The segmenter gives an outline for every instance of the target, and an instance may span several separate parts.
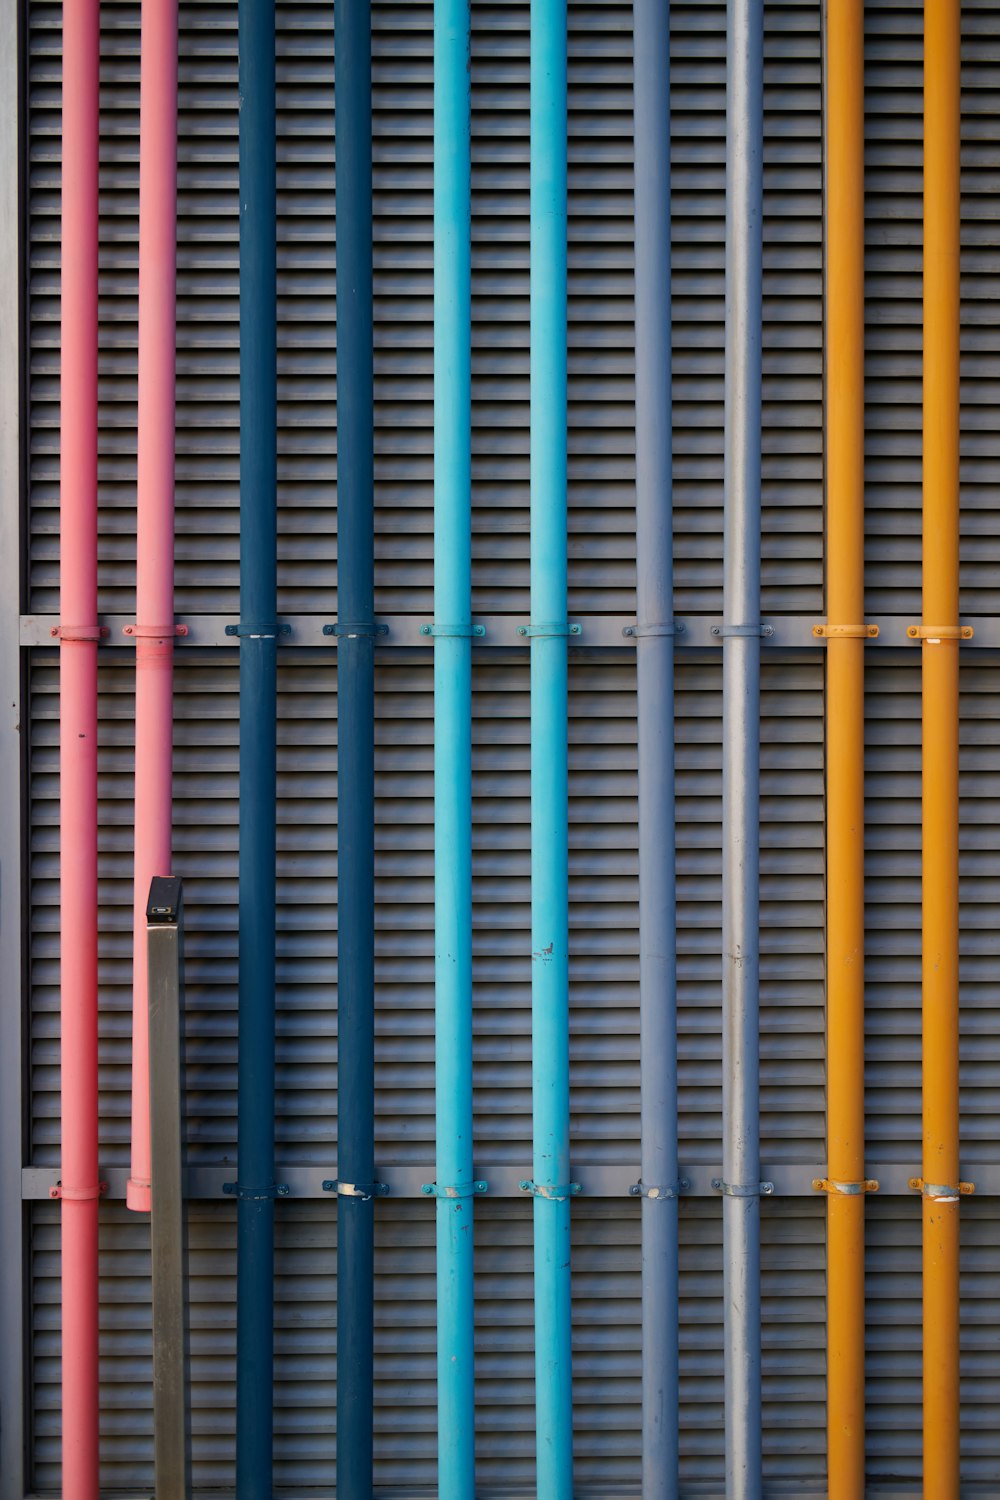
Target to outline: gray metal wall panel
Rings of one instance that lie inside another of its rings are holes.
[[[633,610],[631,6],[625,0],[572,0],[570,5],[570,608],[579,615]],[[238,471],[236,0],[182,1],[179,237],[178,610],[236,613]],[[766,4],[764,611],[822,615],[820,0]],[[287,613],[335,614],[335,204],[331,6],[279,0],[280,608]],[[431,615],[431,4],[375,1],[378,568],[380,611]],[[575,657],[570,673],[573,1151],[579,1160],[613,1164],[638,1158],[635,704],[632,654]],[[522,616],[527,610],[528,5],[473,2],[475,608]],[[879,0],[867,18],[869,610],[918,609],[920,7]],[[765,1162],[814,1164],[823,1158],[823,742],[821,653],[771,661],[764,667],[762,808],[762,1136]],[[714,613],[721,607],[725,0],[672,0],[675,485],[678,613]],[[336,1130],[335,654],[282,653],[279,746],[279,1157],[283,1165],[332,1166]],[[386,656],[378,671],[378,1082],[380,1159],[428,1163],[433,1153],[431,658]],[[179,656],[177,709],[177,868],[187,881],[190,1162],[231,1163],[235,1146],[236,653],[201,650]],[[478,658],[475,671],[476,1134],[494,1162],[520,1165],[530,1153],[527,659]],[[869,1153],[900,1164],[919,1159],[919,697],[917,655],[879,657],[869,679]],[[132,608],[137,244],[138,0],[102,0],[102,608]],[[682,1162],[719,1161],[721,687],[717,656],[687,659],[678,667]],[[1000,22],[989,0],[963,4],[963,606],[993,609],[996,372],[990,345],[997,125],[992,105]],[[633,1202],[580,1203],[575,1234],[577,1457],[580,1495],[636,1491],[639,1479],[638,1224]],[[60,5],[29,0],[30,609],[57,610]],[[802,1198],[764,1204],[764,1439],[769,1490],[775,1494],[823,1493],[824,1202]],[[998,668],[985,658],[963,672],[963,1126],[973,1178],[976,1163],[996,1154],[995,858]],[[335,1423],[333,1210],[322,1204],[283,1204],[279,1230],[277,1458],[283,1495],[330,1494]],[[379,1494],[434,1492],[433,1220],[420,1202],[379,1205]],[[507,1198],[478,1205],[479,1448],[484,1494],[527,1493],[533,1480],[529,1206]],[[106,657],[102,669],[102,1160],[110,1168],[128,1160],[132,672],[128,656]],[[32,1163],[54,1168],[58,1155],[57,679],[54,652],[35,651],[30,674]],[[920,1393],[914,1388],[919,1205],[874,1202],[869,1235],[871,1475],[888,1493],[915,1495]],[[151,1484],[145,1229],[116,1205],[104,1209],[102,1369],[107,1401],[104,1481],[113,1492]],[[682,1361],[685,1495],[722,1495],[722,1310],[719,1206],[710,1200],[682,1204]],[[233,1480],[233,1229],[228,1205],[193,1206],[198,1488],[225,1491]],[[988,1201],[964,1205],[963,1451],[970,1483],[1000,1490],[999,1394],[991,1373],[995,1212]],[[35,1207],[31,1265],[35,1484],[58,1485],[58,1214]]]

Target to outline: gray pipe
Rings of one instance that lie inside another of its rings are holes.
[[[759,964],[760,501],[762,278],[763,0],[729,0],[727,63],[727,177],[723,690],[723,1181],[726,1491],[729,1500],[755,1500],[762,1495],[760,1324]]]
[[[669,7],[665,0],[636,0],[634,11],[635,266],[637,636],[641,1091],[643,1500],[671,1500],[678,1488],[678,1153],[677,1114],[673,578],[672,574]]]

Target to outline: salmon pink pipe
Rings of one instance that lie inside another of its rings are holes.
[[[175,389],[177,57],[177,0],[143,0],[141,45],[137,518],[137,622],[125,629],[136,641],[135,762],[135,822],[131,1177],[127,1186],[127,1206],[138,1211],[150,1210],[150,1147],[148,1002],[145,913],[151,877],[170,874],[172,821],[172,709],[174,614],[173,594]]]
[[[63,1496],[65,1500],[98,1500],[98,1419],[98,1151],[97,876],[97,448],[99,67],[99,0],[75,0],[63,10],[63,90],[60,481],[61,621],[60,625],[61,1015],[61,1182],[52,1195],[61,1198]]]

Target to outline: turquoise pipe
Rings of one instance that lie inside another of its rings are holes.
[[[470,26],[469,0],[434,0],[434,581],[436,1110],[439,1496],[444,1500],[471,1500],[474,1492],[472,976],[471,743],[471,295]]]
[[[531,784],[532,1011],[533,1160],[537,1491],[546,1500],[572,1500],[569,1118],[567,652],[569,625],[567,619],[567,88],[565,0],[531,0],[530,268]]]

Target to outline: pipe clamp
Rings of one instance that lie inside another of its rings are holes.
[[[325,624],[322,629],[323,636],[328,636],[354,638],[359,637],[377,637],[389,635],[389,627],[387,623],[374,621],[350,622],[338,622]]]
[[[428,623],[420,626],[420,635],[445,638],[483,638],[486,633],[486,627],[482,625],[466,624],[446,624]]]
[[[974,630],[972,626],[962,626],[958,625],[948,626],[913,625],[908,627],[906,632],[908,639],[915,641],[922,641],[930,645],[938,644],[946,640],[968,640],[973,638]]]
[[[62,642],[86,642],[93,641],[97,642],[109,636],[109,627],[97,625],[82,625],[78,626],[64,625],[50,627],[50,636]]]
[[[252,623],[248,624],[241,622],[237,624],[229,624],[225,626],[225,635],[251,639],[274,639],[292,634],[292,626],[286,622]]]
[[[445,1199],[462,1199],[484,1194],[488,1191],[488,1183],[482,1179],[468,1182],[451,1185],[440,1185],[436,1183],[426,1183],[421,1185],[421,1192],[426,1195],[431,1195]]]
[[[172,637],[186,637],[190,631],[186,624],[172,624],[160,626],[134,623],[122,627],[122,633],[126,636],[141,639],[168,639]]]
[[[833,625],[826,623],[822,623],[812,626],[812,636],[818,639],[847,638],[876,639],[880,632],[878,625],[873,623],[854,625]]]
[[[85,1201],[98,1199],[106,1195],[108,1190],[108,1181],[101,1181],[96,1186],[80,1188],[64,1188],[60,1181],[49,1188],[49,1198],[54,1199],[61,1199],[71,1201]]]
[[[748,1198],[760,1196],[771,1196],[774,1192],[774,1182],[767,1181],[751,1184],[734,1184],[726,1183],[722,1178],[712,1178],[711,1187],[724,1195],[740,1198]]]
[[[690,1188],[690,1182],[686,1179],[681,1178],[674,1186],[647,1186],[642,1180],[629,1186],[628,1193],[632,1196],[638,1196],[653,1200],[677,1199]]]
[[[733,625],[723,624],[719,626],[712,626],[710,630],[711,636],[719,638],[769,638],[774,635],[774,627],[762,623],[758,625]]]
[[[622,630],[623,638],[636,639],[646,637],[672,637],[681,635],[685,633],[685,626],[682,620],[667,624],[638,624],[625,626]]]
[[[878,1192],[879,1182],[875,1179],[867,1179],[859,1181],[842,1181],[834,1179],[818,1178],[812,1180],[812,1186],[815,1191],[821,1191],[837,1195],[852,1196]]]
[[[959,1197],[973,1194],[975,1190],[974,1184],[970,1182],[960,1182],[956,1187],[945,1184],[937,1184],[925,1182],[921,1177],[908,1178],[908,1188],[919,1192],[925,1197],[936,1201],[947,1202],[957,1202]]]
[[[245,1201],[265,1201],[272,1198],[288,1196],[290,1192],[289,1185],[281,1183],[260,1187],[245,1186],[237,1182],[227,1182],[222,1184],[224,1193]]]
[[[519,1185],[520,1191],[554,1202],[563,1202],[572,1196],[578,1195],[582,1190],[580,1184],[573,1182],[565,1184],[539,1184],[531,1180],[520,1180]]]
[[[532,624],[517,627],[518,636],[528,638],[558,638],[570,636],[576,637],[582,635],[582,625],[578,623],[556,622]]]
[[[334,1193],[340,1196],[357,1198],[365,1202],[370,1201],[375,1197],[388,1195],[390,1191],[388,1184],[376,1181],[369,1184],[358,1184],[334,1180],[323,1180],[322,1185],[322,1191]]]

